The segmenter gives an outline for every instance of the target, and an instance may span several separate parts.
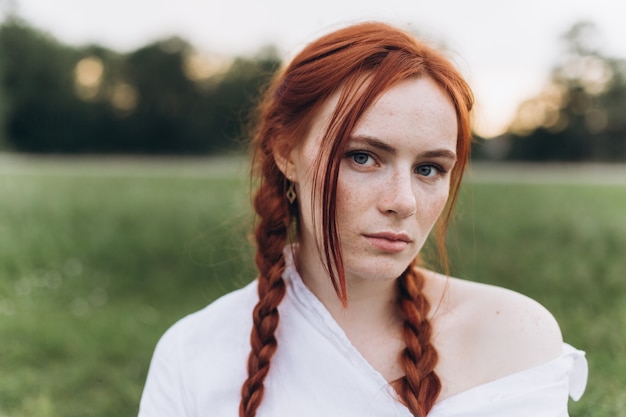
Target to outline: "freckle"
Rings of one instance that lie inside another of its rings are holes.
[[[496,315],[500,315],[500,311],[498,309],[496,312]]]

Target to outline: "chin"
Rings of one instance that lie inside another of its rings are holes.
[[[352,263],[345,259],[345,265],[346,275],[354,276],[369,280],[393,280],[398,278],[406,269],[410,264],[414,258],[405,259],[405,257],[398,257],[396,260],[388,256],[380,256],[367,259],[361,258],[360,262]]]

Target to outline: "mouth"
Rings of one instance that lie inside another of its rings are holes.
[[[406,249],[412,241],[409,235],[405,233],[387,232],[381,232],[379,233],[365,234],[363,235],[370,244],[377,249],[383,252],[392,253],[399,253]]]

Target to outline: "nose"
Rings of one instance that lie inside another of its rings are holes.
[[[409,173],[394,172],[381,191],[381,198],[379,205],[381,212],[389,214],[394,214],[400,217],[405,218],[414,215],[417,209],[417,198],[413,183],[414,177]]]

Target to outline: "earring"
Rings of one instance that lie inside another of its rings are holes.
[[[288,189],[286,192],[286,197],[290,204],[293,204],[297,196],[295,189],[294,183],[292,182],[290,182]]]

